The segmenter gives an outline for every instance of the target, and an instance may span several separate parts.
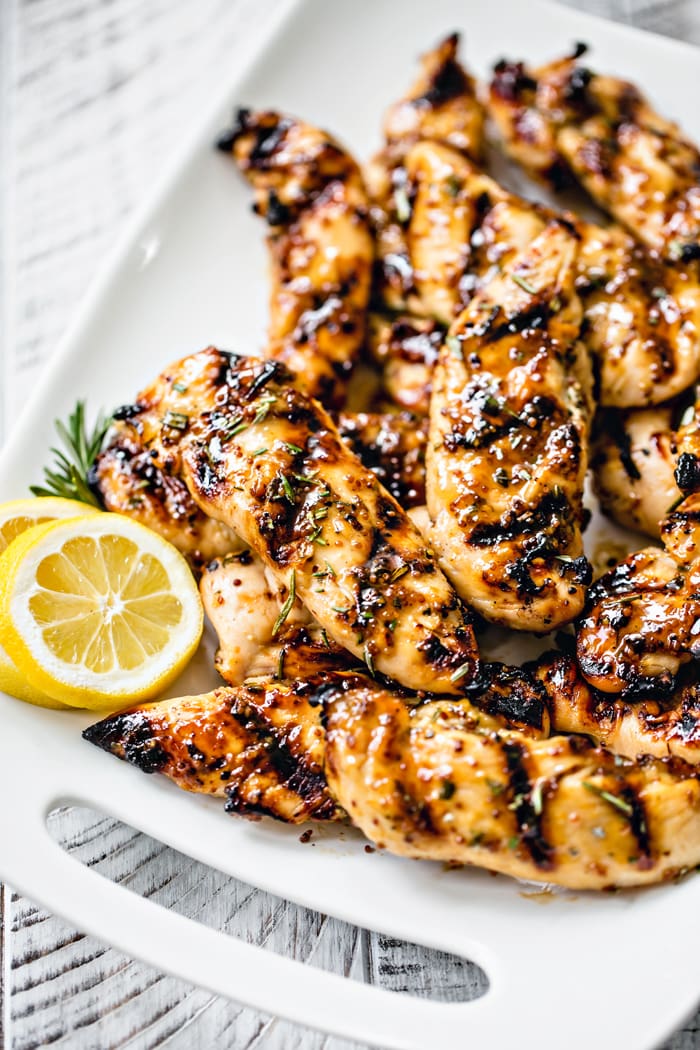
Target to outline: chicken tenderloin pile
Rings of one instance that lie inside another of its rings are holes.
[[[384,146],[364,169],[332,135],[294,116],[243,109],[217,144],[252,186],[256,212],[267,221],[272,289],[267,345],[246,356],[210,347],[174,362],[117,414],[89,478],[104,507],[135,517],[171,540],[189,558],[219,647],[214,662],[225,684],[208,693],[131,706],[86,729],[85,739],[149,774],[160,773],[181,788],[221,799],[228,813],[295,823],[351,821],[376,845],[402,856],[477,866],[512,876],[579,889],[640,886],[673,878],[700,865],[700,411],[700,165],[696,148],[626,82],[594,74],[579,63],[583,51],[536,70],[502,60],[484,94],[459,60],[456,34],[423,55],[418,79],[384,117]],[[600,225],[512,194],[483,170],[487,111],[510,154],[530,172],[557,185],[577,180],[616,221]],[[612,559],[597,580],[584,551],[584,491],[589,459],[602,509],[612,518],[663,543]],[[507,630],[548,636],[545,654],[518,667],[488,658]]]

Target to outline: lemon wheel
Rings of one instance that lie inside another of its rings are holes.
[[[0,504],[0,554],[18,536],[31,527],[58,519],[66,519],[71,517],[93,515],[99,513],[97,508],[81,502],[59,497],[28,498],[13,500]]]
[[[31,527],[57,519],[96,514],[98,508],[76,501],[59,497],[27,497],[0,504],[0,554],[4,551],[14,539]],[[31,686],[25,679],[0,644],[0,690],[14,697],[37,706],[58,709],[65,709],[65,705]]]
[[[179,674],[194,653],[202,633],[203,613],[198,590],[186,561],[173,546],[147,528],[121,515],[101,513],[92,516],[54,521],[25,530],[0,556],[0,631],[7,654],[30,686],[67,705],[99,709],[158,695]]]

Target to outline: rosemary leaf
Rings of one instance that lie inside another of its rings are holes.
[[[55,428],[65,449],[50,448],[55,460],[52,466],[44,468],[44,484],[30,486],[30,490],[34,496],[57,496],[78,501],[98,507],[100,503],[88,484],[87,477],[95,459],[102,449],[107,431],[112,421],[112,416],[107,417],[100,413],[91,431],[87,428],[85,418],[85,401],[78,401],[67,421],[55,420]]]
[[[289,592],[286,600],[275,622],[272,633],[272,637],[275,637],[290,613],[296,599],[296,573],[293,569],[290,577]]]
[[[537,289],[525,279],[519,275],[511,272],[510,276],[513,281],[523,290],[529,294],[533,295],[537,294]]]
[[[597,795],[610,805],[616,809],[628,819],[632,818],[633,812],[633,808],[631,804],[618,796],[607,791],[588,781],[583,781],[583,786],[589,791]]]

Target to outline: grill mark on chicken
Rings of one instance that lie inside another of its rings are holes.
[[[509,152],[531,173],[560,188],[567,182],[579,181],[598,204],[624,224],[642,241],[674,263],[690,264],[700,256],[700,152],[683,135],[678,126],[657,114],[634,85],[613,77],[598,75],[577,63],[577,53],[531,71],[521,63],[497,63],[487,105]]]
[[[693,765],[700,765],[700,687],[696,666],[686,664],[679,676],[679,684],[669,696],[663,690],[651,691],[647,698],[626,698],[596,689],[585,680],[573,656],[559,653],[548,653],[527,668],[545,689],[554,731],[561,733],[583,733],[616,754],[634,759],[641,755],[648,755],[658,758],[674,757]]]
[[[467,681],[477,671],[478,655],[471,622],[418,530],[377,480],[348,449],[325,410],[288,384],[291,377],[282,363],[235,357],[211,348],[174,364],[138,401],[152,408],[137,419],[140,437],[155,448],[168,440],[191,494],[208,518],[222,521],[264,560],[288,594],[294,581],[296,593],[331,638],[379,672],[415,687],[458,693],[453,674]],[[369,620],[359,602],[362,568],[379,535],[391,561],[380,581],[384,591]],[[188,391],[178,394],[177,429],[166,425],[173,382]]]
[[[552,848],[542,836],[541,821],[542,808],[537,812],[531,800],[533,790],[525,764],[525,749],[516,741],[511,741],[503,746],[510,791],[510,807],[513,811],[517,824],[517,831],[520,841],[530,853],[532,859],[539,869],[546,871],[553,869]]]
[[[266,797],[267,782],[278,783],[304,800],[304,819],[311,815],[316,820],[338,820],[338,807],[328,793],[322,766],[308,753],[295,720],[280,731],[269,718],[270,709],[278,708],[281,701],[288,710],[291,693],[279,698],[263,686],[248,685],[246,700],[232,708],[233,715],[248,736],[264,742],[264,751],[255,769],[255,783],[251,787],[251,777],[245,769],[235,771],[226,787],[226,812],[247,816],[263,815],[271,812]],[[262,787],[257,787],[257,780],[262,780]],[[318,753],[322,757],[322,744]]]
[[[239,110],[232,128],[219,139],[219,148],[231,155],[255,191],[255,210],[267,220],[269,228],[268,243],[272,265],[271,318],[267,356],[281,360],[295,372],[301,389],[333,406],[342,403],[349,376],[364,343],[373,251],[368,215],[368,203],[358,166],[348,153],[326,133],[293,118],[269,111],[256,112]]]
[[[497,662],[482,665],[482,671],[476,680],[465,688],[465,694],[474,706],[488,714],[504,720],[507,727],[517,729],[527,734],[548,735],[550,722],[547,695],[540,682],[525,669],[510,666]]]
[[[88,741],[147,772],[161,772],[183,789],[224,798],[226,811],[253,816],[265,814],[293,824],[311,820],[340,820],[343,814],[327,790],[323,773],[324,734],[320,722],[320,710],[308,703],[303,694],[325,678],[321,675],[307,687],[269,680],[244,687],[223,687],[205,695],[150,703],[111,716],[87,728],[82,735]]]
[[[465,700],[439,700],[412,707],[373,684],[325,694],[327,734],[326,765],[330,790],[370,840],[399,855],[473,864],[525,878],[548,881],[575,888],[641,885],[672,876],[678,869],[693,865],[700,850],[700,790],[696,773],[682,762],[643,759],[631,763],[576,737],[529,738],[490,719]],[[671,811],[676,827],[668,825]]]
[[[697,598],[698,582],[698,566],[682,567],[668,554],[652,547],[631,555],[597,581],[590,589],[585,613],[577,627],[576,648],[579,665],[589,683],[607,693],[617,693],[627,697],[668,696],[673,693],[681,666],[700,654],[697,625],[700,620],[700,602]]]
[[[584,586],[591,578],[581,545],[582,489],[586,466],[586,440],[590,419],[588,378],[577,339],[581,308],[573,288],[576,241],[568,226],[554,221],[502,273],[498,273],[475,296],[450,330],[435,370],[427,461],[427,499],[434,527],[431,533],[442,563],[462,597],[486,618],[521,629],[545,630],[575,617],[584,604]]]
[[[106,751],[115,753],[147,774],[163,772],[169,761],[168,753],[154,737],[150,723],[141,711],[113,715],[85,729],[82,738]]]
[[[447,249],[448,267],[457,266],[442,287],[434,283],[421,290],[420,238],[417,243],[418,255],[412,250],[410,228],[413,211],[424,207],[416,201],[418,190],[414,165],[408,158],[416,144],[433,143],[446,145],[478,161],[483,149],[483,110],[476,94],[474,81],[457,61],[458,36],[454,34],[423,57],[421,73],[407,95],[388,110],[384,120],[385,146],[365,168],[365,179],[372,203],[371,213],[377,244],[375,288],[381,300],[392,310],[405,310],[449,323],[454,312],[449,305],[455,298],[463,245],[459,245],[456,254]],[[436,194],[449,190],[446,184]]]
[[[427,421],[407,412],[386,414],[372,413],[339,414],[337,421],[340,435],[368,469],[372,471],[383,486],[403,508],[407,509],[425,504],[425,451],[427,440]]]

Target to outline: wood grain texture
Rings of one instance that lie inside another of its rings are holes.
[[[55,0],[1,0],[0,7],[0,125],[1,259],[0,313],[5,319],[2,366],[2,411],[6,426],[11,422],[78,303],[87,283],[132,211],[167,162],[182,124],[194,118],[213,88],[251,44],[262,20],[273,15],[278,0]],[[347,1050],[350,1045],[267,1017],[163,975],[78,932],[6,887],[0,887],[0,1046],[20,1050],[49,1045],[75,1050],[231,1048],[238,1050]],[[83,810],[62,810],[51,819],[55,836],[83,862],[162,905],[318,967],[398,990],[455,1000],[473,998],[483,990],[483,974],[466,962],[371,934],[267,895],[210,869],[117,822]],[[643,0],[577,0],[571,5],[700,43],[700,0],[648,3]],[[666,1050],[700,1050],[700,1015],[667,1043]]]

